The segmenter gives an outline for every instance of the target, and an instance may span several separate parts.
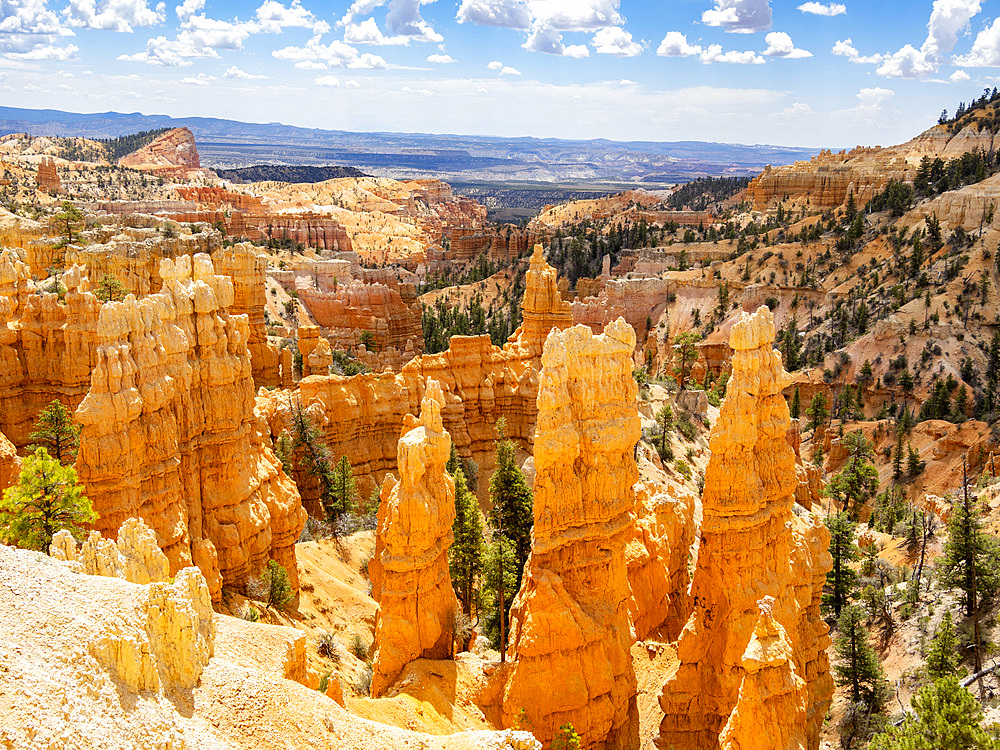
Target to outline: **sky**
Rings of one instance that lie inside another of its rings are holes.
[[[347,130],[668,141],[691,140],[815,147],[889,145],[907,140],[933,124],[943,109],[950,111],[1000,84],[1000,0],[844,0],[840,2],[751,0],[356,0],[352,3],[311,0],[182,0],[0,0],[0,105],[84,112],[116,111],[220,118]]]

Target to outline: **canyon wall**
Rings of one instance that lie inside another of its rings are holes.
[[[283,473],[254,414],[253,383],[248,349],[249,327],[245,316],[230,316],[235,287],[229,277],[216,275],[208,255],[161,260],[159,271],[164,288],[157,294],[102,306],[96,326],[97,358],[88,392],[75,414],[82,426],[77,470],[98,515],[97,529],[112,536],[127,517],[141,517],[152,528],[174,571],[195,562],[210,581],[220,574],[227,583],[241,585],[271,558],[282,564],[297,587],[294,544],[306,519],[295,486]]]
[[[781,726],[769,727],[772,736],[804,736],[807,747],[818,748],[819,733],[833,690],[826,651],[829,641],[828,629],[819,612],[821,590],[831,563],[828,551],[829,535],[817,516],[792,512],[797,484],[794,450],[785,437],[791,421],[782,391],[791,381],[773,347],[774,324],[771,312],[764,306],[751,316],[743,312],[729,335],[733,356],[730,384],[710,438],[711,459],[706,470],[700,548],[692,586],[693,611],[678,640],[679,669],[664,687],[660,702],[664,715],[656,742],[658,747],[717,748],[728,723],[733,725],[725,737],[732,746],[732,734],[741,726],[733,714],[741,695],[753,692],[760,667],[748,668],[755,629],[762,629],[758,641],[774,629],[762,614],[762,602],[785,633],[792,650],[787,671],[803,681],[804,711],[781,715]]]
[[[512,662],[503,691],[503,725],[514,726],[524,714],[537,738],[548,746],[563,723],[572,723],[586,748],[638,747],[638,717],[635,704],[636,680],[630,655],[631,637],[625,548],[633,527],[633,485],[638,477],[633,453],[641,431],[636,405],[637,387],[631,375],[635,333],[620,319],[598,336],[582,325],[550,334],[544,348],[539,380],[537,433],[535,438],[534,523],[532,548],[522,587],[512,605],[508,654]]]

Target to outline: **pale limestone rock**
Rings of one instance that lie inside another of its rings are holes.
[[[833,690],[826,651],[829,641],[828,628],[819,615],[820,593],[831,562],[827,548],[830,536],[817,516],[792,514],[797,483],[794,451],[785,438],[790,422],[782,391],[790,381],[772,344],[774,337],[773,315],[763,306],[753,316],[743,313],[732,329],[730,343],[734,351],[728,391],[710,437],[711,459],[706,472],[700,547],[692,587],[693,611],[678,641],[679,669],[664,688],[659,702],[664,712],[657,747],[715,748],[739,700],[741,686],[760,686],[760,680],[744,681],[749,672],[743,658],[761,618],[760,601],[772,597],[769,610],[791,644],[793,672],[806,682],[804,712],[782,714],[783,726],[771,730],[782,737],[803,735],[809,748],[818,747],[819,733]],[[754,741],[741,735],[737,721],[727,736],[729,744]]]
[[[381,696],[408,663],[418,658],[449,658],[454,654],[453,619],[458,603],[451,584],[447,554],[453,538],[452,527],[455,517],[455,485],[445,468],[450,452],[451,440],[442,423],[443,392],[436,381],[429,381],[423,397],[419,422],[400,439],[398,447],[399,483],[392,486],[380,509],[377,533],[380,573],[379,608],[376,619],[375,646],[371,692],[374,697]]]
[[[584,326],[552,331],[545,342],[539,379],[537,432],[535,438],[534,525],[532,550],[521,589],[512,606],[508,655],[512,663],[508,672],[501,672],[503,726],[515,726],[523,709],[536,737],[548,746],[562,723],[571,722],[587,748],[637,748],[636,680],[629,651],[632,644],[625,548],[633,528],[634,486],[638,473],[633,453],[641,433],[631,359],[635,343],[634,331],[621,319],[597,336]]]

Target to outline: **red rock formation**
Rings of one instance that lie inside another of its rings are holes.
[[[754,671],[743,663],[760,619],[760,603],[771,596],[773,617],[790,640],[794,673],[806,681],[803,713],[786,714],[771,732],[783,736],[805,736],[807,747],[818,747],[819,733],[833,689],[826,652],[830,637],[819,612],[820,593],[830,564],[827,530],[816,517],[792,515],[796,486],[794,451],[785,439],[790,420],[782,390],[790,381],[773,346],[774,318],[765,306],[751,316],[744,313],[732,329],[730,343],[734,351],[729,389],[711,433],[711,458],[705,477],[700,549],[692,587],[694,610],[678,640],[679,669],[665,686],[660,701],[664,716],[656,742],[658,747],[715,748],[737,705],[742,685],[755,685]],[[753,738],[732,736],[740,724],[736,722],[725,738],[733,747],[736,740],[752,742]]]
[[[523,711],[536,737],[548,746],[563,723],[571,722],[586,748],[637,747],[636,680],[630,655],[631,639],[625,547],[632,529],[633,487],[638,475],[633,453],[641,431],[636,403],[637,387],[631,375],[635,333],[621,320],[609,325],[603,335],[596,336],[584,325],[551,333],[546,341],[539,378],[538,423],[535,443],[534,522],[532,549],[521,588],[512,606],[508,655],[512,661],[502,695],[504,727],[516,725]]]
[[[118,165],[160,174],[181,174],[200,168],[200,161],[194,137],[188,127],[172,129],[156,138],[146,146],[119,159]]]
[[[0,433],[0,494],[5,489],[18,483],[21,467],[21,461],[17,454],[16,448],[4,434]]]
[[[382,493],[377,534],[379,608],[376,617],[375,646],[371,694],[378,698],[390,687],[407,664],[418,658],[444,659],[453,655],[453,623],[458,603],[450,581],[448,550],[453,539],[452,527],[455,517],[455,483],[445,469],[452,442],[443,427],[441,411],[445,396],[435,381],[429,381],[421,405],[420,420],[398,441],[399,482],[387,481]]]
[[[38,190],[53,195],[57,195],[61,189],[61,182],[53,159],[43,157],[38,166],[38,170],[36,180]]]
[[[161,260],[162,292],[141,299],[103,305],[96,328],[99,344],[90,390],[75,414],[83,427],[76,469],[99,516],[96,528],[112,536],[126,517],[141,516],[154,531],[175,572],[195,561],[211,581],[220,573],[226,582],[240,585],[272,558],[286,567],[294,586],[298,586],[293,546],[306,519],[295,487],[282,471],[255,418],[247,318],[228,314],[234,299],[232,279],[215,275],[208,255]]]
[[[571,306],[560,297],[557,284],[558,279],[556,271],[544,260],[542,245],[535,244],[526,278],[526,288],[522,306],[522,324],[512,338],[517,338],[535,354],[540,356],[547,334],[554,328],[564,329],[570,325],[572,320]]]

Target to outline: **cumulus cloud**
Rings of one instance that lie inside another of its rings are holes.
[[[456,62],[456,60],[449,55],[445,54],[439,54],[435,53],[428,56],[427,59],[428,62],[440,64],[447,64]]]
[[[325,44],[315,36],[303,47],[291,46],[273,51],[272,56],[278,59],[296,62],[296,67],[312,69],[310,66],[342,67],[356,69],[384,69],[388,67],[386,61],[380,56],[368,53],[360,53],[348,44],[335,40]]]
[[[63,61],[75,58],[76,54],[80,49],[74,44],[70,44],[63,47],[49,45],[33,46],[28,51],[22,52],[9,52],[6,56],[13,59],[31,61]]]
[[[863,57],[855,50],[842,46],[840,52],[835,44],[834,54],[842,54],[857,63],[878,63],[877,74],[889,78],[908,78],[919,79],[926,78],[938,71],[945,58],[954,48],[960,35],[969,27],[971,19],[981,11],[980,0],[934,0],[927,26],[927,36],[919,49],[908,43],[893,53]],[[977,52],[976,45],[967,57],[975,61]],[[988,28],[977,37],[976,44],[988,34]],[[976,63],[955,60],[958,64],[971,65]]]
[[[317,85],[325,87],[339,87],[340,84],[339,79],[331,75],[326,75],[315,78],[314,81]]]
[[[10,58],[35,60],[50,59],[67,59],[73,56],[78,49],[74,44],[64,47],[56,46],[60,38],[74,36],[74,32],[52,11],[47,8],[45,0],[3,0],[0,4],[0,53]]]
[[[153,8],[149,7],[146,0],[105,0],[99,3],[95,0],[72,0],[62,12],[67,24],[71,26],[113,31],[132,34],[134,27],[148,27],[163,23],[166,17],[165,2],[160,2]]]
[[[706,48],[696,44],[690,44],[683,33],[675,31],[669,31],[664,37],[657,49],[657,55],[669,57],[698,57],[701,63],[705,64],[720,63],[743,64],[762,64],[766,62],[764,58],[752,50],[744,51],[729,50],[724,52],[722,46],[714,43]]]
[[[778,57],[792,59],[813,57],[812,53],[795,47],[790,36],[784,32],[771,32],[766,35],[765,41],[768,45],[767,50],[763,53],[765,56]]]
[[[960,69],[954,71],[948,78],[953,82],[964,82],[970,80],[970,75],[965,71]]]
[[[693,56],[701,53],[702,49],[700,46],[689,44],[684,34],[677,31],[668,31],[657,49],[657,55],[661,56],[676,57]]]
[[[827,4],[811,1],[798,6],[797,9],[803,13],[831,17],[847,13],[846,5],[833,2]]]
[[[518,76],[522,75],[521,71],[513,67],[509,66],[503,66],[500,72],[501,77],[505,75],[512,76]]]
[[[860,52],[855,48],[851,39],[848,38],[844,40],[838,40],[834,45],[831,51],[834,55],[847,57],[852,62],[862,64],[869,64],[880,63],[882,60],[882,56],[878,54],[867,56],[861,56]]]
[[[266,79],[268,76],[262,75],[252,74],[243,70],[236,65],[231,66],[224,72],[223,77],[229,79],[238,79],[247,80]]]
[[[622,34],[628,34],[620,26],[625,22],[618,10],[620,0],[462,0],[456,16],[457,22],[501,27],[529,32],[522,47],[530,51],[574,57],[587,57],[589,52],[583,44],[564,44],[563,34],[567,32],[600,32],[605,29],[614,27]],[[604,42],[600,42],[608,49],[613,48]],[[595,49],[599,43],[595,38]]]
[[[378,26],[374,18],[368,18],[359,23],[351,23],[346,26],[344,32],[344,42],[351,44],[390,45],[407,45],[411,38],[404,36],[386,36]]]
[[[992,24],[980,31],[975,40],[971,49],[966,55],[960,56],[955,59],[955,64],[973,67],[991,67],[1000,66],[1000,18],[996,18]]]
[[[352,43],[398,45],[406,45],[412,42],[441,42],[444,38],[430,26],[420,15],[420,6],[435,0],[356,0],[337,24],[345,29],[344,42]],[[382,32],[374,18],[369,17],[360,22],[356,19],[371,15],[376,9],[388,5],[385,19],[388,35]]]
[[[241,50],[245,41],[252,35],[264,33],[280,33],[287,27],[311,28],[317,36],[326,33],[330,28],[327,22],[319,20],[296,0],[286,6],[274,0],[265,0],[257,9],[254,20],[243,22],[211,18],[202,13],[206,0],[185,0],[175,8],[179,24],[179,30],[175,38],[171,39],[161,35],[147,40],[145,51],[119,56],[119,60],[141,62],[153,65],[175,67],[191,65],[194,59],[219,57],[219,50],[230,51]]]
[[[499,70],[503,68],[503,62],[494,60],[488,63],[487,67],[491,70]]]
[[[713,0],[714,8],[705,11],[702,15],[702,22],[707,25],[721,27],[726,31],[732,33],[752,33],[766,30],[770,28],[772,20],[772,11],[770,5],[770,0]]]
[[[643,45],[634,41],[630,33],[619,27],[607,27],[598,31],[593,38],[593,44],[597,53],[612,55],[620,57],[630,57],[639,55],[643,49]]]

